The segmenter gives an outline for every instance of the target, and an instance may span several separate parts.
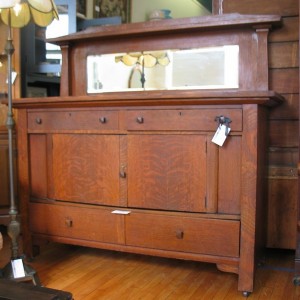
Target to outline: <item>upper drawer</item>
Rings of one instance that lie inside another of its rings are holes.
[[[213,109],[178,110],[180,109],[168,110],[133,110],[125,112],[124,125],[126,129],[131,130],[196,130],[207,131],[216,130],[218,124],[215,120],[217,116],[222,116],[232,119],[230,124],[231,130],[238,131],[242,130],[242,109],[229,109],[215,108]]]
[[[118,129],[118,111],[103,111],[101,110],[95,111],[90,110],[91,111],[44,111],[38,112],[36,111],[28,113],[28,129],[31,130],[107,130]]]

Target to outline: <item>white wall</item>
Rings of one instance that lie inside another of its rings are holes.
[[[195,0],[131,0],[131,22],[143,22],[149,20],[148,16],[153,10],[158,9],[167,9],[171,10],[171,16],[174,18],[178,18],[191,17],[210,14],[210,12]]]

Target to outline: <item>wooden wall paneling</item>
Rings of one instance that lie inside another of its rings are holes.
[[[281,95],[285,98],[285,102],[279,106],[274,108],[270,112],[269,119],[272,120],[298,120],[299,102],[299,94],[297,93],[295,94],[283,94]]]
[[[280,147],[269,147],[269,164],[270,166],[274,165],[277,166],[279,165],[288,166],[291,168],[296,168],[296,166],[298,162],[298,147],[293,147],[288,148]]]
[[[293,16],[289,17],[283,17],[282,20],[282,27],[270,32],[269,39],[270,42],[279,42],[294,41],[298,41],[299,37],[299,30],[298,26],[299,22],[299,17],[297,16]]]
[[[244,1],[236,0],[223,0],[223,13],[233,12],[237,12],[243,14],[278,14],[284,16],[291,16],[298,15],[298,9],[299,5],[298,1],[292,0],[284,0],[286,1],[278,0],[273,0],[271,3],[270,0],[242,0]]]
[[[272,1],[272,5],[269,0],[245,0],[241,1],[233,0],[223,0],[223,13],[260,14],[278,14],[282,16],[282,27],[270,32],[269,39],[269,88],[285,96],[286,101],[283,105],[271,111],[269,126],[269,138],[270,142],[269,155],[269,169],[275,169],[280,173],[284,173],[285,168],[290,168],[294,173],[296,168],[298,159],[299,129],[298,130],[299,108],[299,0],[289,0],[285,1],[277,0]],[[268,181],[268,187],[269,193],[268,200],[269,208],[268,231],[268,239],[267,246],[281,248],[293,248],[296,244],[296,236],[294,227],[296,223],[295,214],[293,210],[296,206],[297,200],[297,183],[295,179],[288,176],[277,178],[277,174],[273,174]],[[275,227],[281,225],[280,231]],[[279,195],[287,195],[282,197]]]
[[[293,42],[271,43],[270,42],[269,53],[269,67],[272,68],[295,68],[299,67],[299,58],[298,54],[299,50],[299,46],[297,41],[291,41]]]
[[[296,218],[297,222],[295,227],[296,235],[296,248],[295,263],[294,284],[296,285],[300,285],[300,151],[298,148],[298,165],[297,163],[298,178],[297,183],[298,187],[296,211],[297,211],[297,216]],[[300,134],[299,136],[300,129],[299,127],[298,138],[299,141],[300,139]],[[298,23],[298,28],[300,31],[300,23]],[[300,14],[300,6],[299,8],[299,16]],[[300,115],[300,109],[298,112],[299,112]],[[299,44],[300,46],[300,42],[299,40]],[[299,55],[300,57],[300,52]]]
[[[270,123],[270,137],[269,135],[270,143],[270,147],[278,147],[291,148],[298,147],[298,135],[297,137],[298,131],[298,120],[289,120],[285,121],[277,120],[272,120],[268,123]]]
[[[285,174],[280,174],[284,168],[274,168],[270,172],[268,189],[269,187],[268,220],[268,225],[267,246],[275,248],[281,247],[287,249],[295,249],[296,245],[296,236],[297,212],[296,207],[297,199],[297,177],[295,173],[295,169],[287,169]]]
[[[270,69],[270,89],[282,94],[294,93],[298,93],[299,85],[299,75],[298,68],[287,68],[285,69]]]

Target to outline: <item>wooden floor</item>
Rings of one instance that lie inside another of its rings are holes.
[[[44,286],[71,292],[76,300],[104,299],[109,300],[123,300],[127,299],[134,300],[148,300],[152,299],[161,300],[166,299],[170,300],[187,299],[195,300],[202,299],[229,299],[244,299],[241,293],[237,291],[237,275],[218,271],[214,264],[184,261],[137,255],[80,247],[56,244],[52,244],[44,248],[39,256],[30,265],[35,268]],[[266,264],[257,269],[255,290],[248,299],[288,300],[300,299],[300,287],[295,287],[292,282],[293,278],[294,256],[293,251],[267,251]],[[0,252],[0,269],[8,262],[10,256],[9,241],[6,236],[4,243],[4,247]]]

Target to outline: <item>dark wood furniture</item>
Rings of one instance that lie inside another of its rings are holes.
[[[266,175],[267,118],[269,108],[281,102],[283,98],[268,89],[267,35],[271,26],[280,24],[280,16],[242,16],[236,14],[227,15],[110,26],[85,31],[54,40],[61,46],[63,55],[61,97],[33,99],[22,99],[14,102],[14,106],[18,111],[18,137],[20,194],[25,253],[32,256],[32,245],[38,245],[46,240],[122,251],[215,263],[220,270],[238,274],[238,289],[248,295],[253,289],[256,260],[265,245]],[[239,83],[236,89],[191,89],[112,92],[87,95],[87,55],[165,49],[207,47],[222,45],[239,45]],[[224,145],[220,147],[210,142],[218,125],[216,119],[221,116],[229,118],[231,131]]]

